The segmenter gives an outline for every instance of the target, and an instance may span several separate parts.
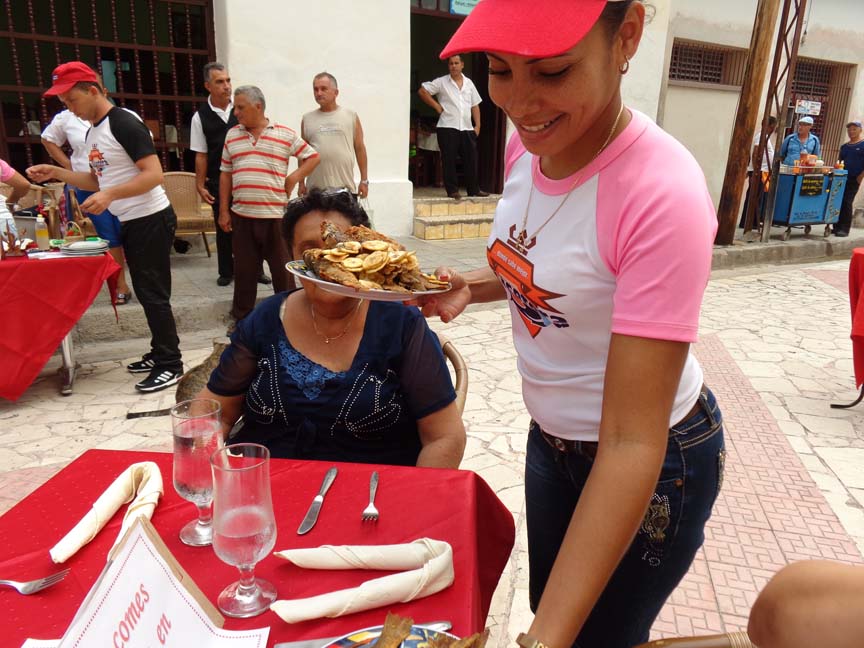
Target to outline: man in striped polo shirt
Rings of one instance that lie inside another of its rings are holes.
[[[284,265],[290,260],[290,253],[281,232],[281,221],[288,201],[294,189],[320,162],[318,153],[290,128],[270,121],[265,115],[265,99],[260,89],[254,86],[240,86],[234,92],[234,111],[239,123],[228,131],[223,149],[220,179],[220,196],[224,197],[220,205],[219,225],[224,231],[233,233],[232,242],[235,281],[232,315],[235,320],[240,320],[253,310],[257,294],[257,280],[262,260],[266,260],[270,267],[275,293],[293,288],[294,283]],[[298,158],[298,168],[289,174],[288,169],[291,156]]]

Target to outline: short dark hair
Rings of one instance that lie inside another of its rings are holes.
[[[203,66],[203,72],[204,79],[205,83],[210,81],[210,74],[212,70],[222,71],[226,70],[226,66],[219,62],[209,62]]]
[[[775,125],[779,122],[778,121],[777,117],[773,115],[769,115],[768,120],[768,125],[771,126],[777,126]]]
[[[362,225],[367,227],[371,226],[368,216],[355,197],[349,191],[323,191],[316,188],[302,196],[289,201],[283,218],[282,227],[283,236],[289,248],[293,247],[294,231],[297,223],[303,216],[314,211],[326,212],[333,211],[340,213],[354,226]]]
[[[447,64],[449,65],[451,59],[454,58],[458,58],[462,63],[463,61],[461,54],[453,54],[447,58]]]
[[[328,78],[331,82],[334,88],[338,89],[338,83],[334,75],[328,72],[324,71],[317,74],[313,77],[313,83],[321,78]]]
[[[598,20],[604,24],[610,37],[615,35],[623,22],[627,12],[631,5],[635,2],[641,2],[646,5],[646,20],[653,16],[654,7],[643,0],[623,0],[621,1],[607,2]]]
[[[75,84],[71,89],[76,89],[84,92],[88,92],[90,87],[94,87],[98,89],[100,93],[104,95],[105,91],[101,82],[87,81],[80,81]]]

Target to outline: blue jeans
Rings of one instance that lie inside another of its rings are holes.
[[[721,486],[725,456],[722,417],[714,395],[703,387],[696,412],[670,429],[666,455],[659,480],[640,529],[573,644],[574,648],[627,648],[648,641],[650,628],[668,597],[686,573],[704,539],[704,528]],[[525,487],[530,576],[529,593],[532,612],[536,609],[576,505],[593,465],[593,453],[575,448],[568,451],[559,450],[546,439],[536,423],[532,421],[527,444]]]

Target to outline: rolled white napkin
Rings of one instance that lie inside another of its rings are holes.
[[[325,545],[318,548],[280,551],[273,554],[299,566],[312,569],[374,569],[387,570],[408,569],[402,573],[386,576],[364,582],[359,587],[337,591],[304,599],[278,600],[269,608],[289,624],[317,618],[341,616],[398,602],[405,602],[436,593],[451,585],[454,579],[452,547],[446,542],[423,538],[407,544],[370,546],[337,546]]]
[[[123,504],[132,501],[125,513],[120,531],[109,554],[110,557],[119,541],[137,517],[142,516],[150,519],[163,491],[163,483],[161,473],[157,464],[153,462],[140,462],[132,465],[119,475],[115,480],[96,501],[86,515],[49,552],[54,563],[63,563],[76,553],[79,549],[91,541]]]

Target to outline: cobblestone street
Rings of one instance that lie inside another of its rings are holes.
[[[706,535],[706,541],[686,579],[672,597],[654,627],[656,637],[742,630],[757,592],[777,569],[794,560],[819,557],[861,564],[864,539],[864,407],[833,411],[828,404],[854,400],[856,392],[852,372],[849,303],[846,284],[847,260],[804,265],[746,268],[714,272],[706,295],[697,354],[726,417],[728,454],[724,484]],[[164,417],[126,420],[126,412],[164,408],[173,402],[173,391],[141,396],[134,393],[135,377],[124,371],[122,355],[135,356],[143,344],[84,349],[74,395],[59,397],[56,357],[18,403],[0,402],[0,512],[5,511],[87,448],[170,450],[169,420]],[[490,646],[509,646],[529,622],[522,472],[528,417],[524,411],[506,307],[500,305],[484,308],[474,307],[451,325],[432,324],[452,340],[470,367],[470,388],[464,416],[469,436],[463,467],[480,473],[512,512],[518,525],[516,546],[493,601],[489,622],[493,635]],[[438,243],[452,265],[462,268],[483,263],[483,242]],[[182,336],[186,364],[191,367],[209,354],[212,331]]]

